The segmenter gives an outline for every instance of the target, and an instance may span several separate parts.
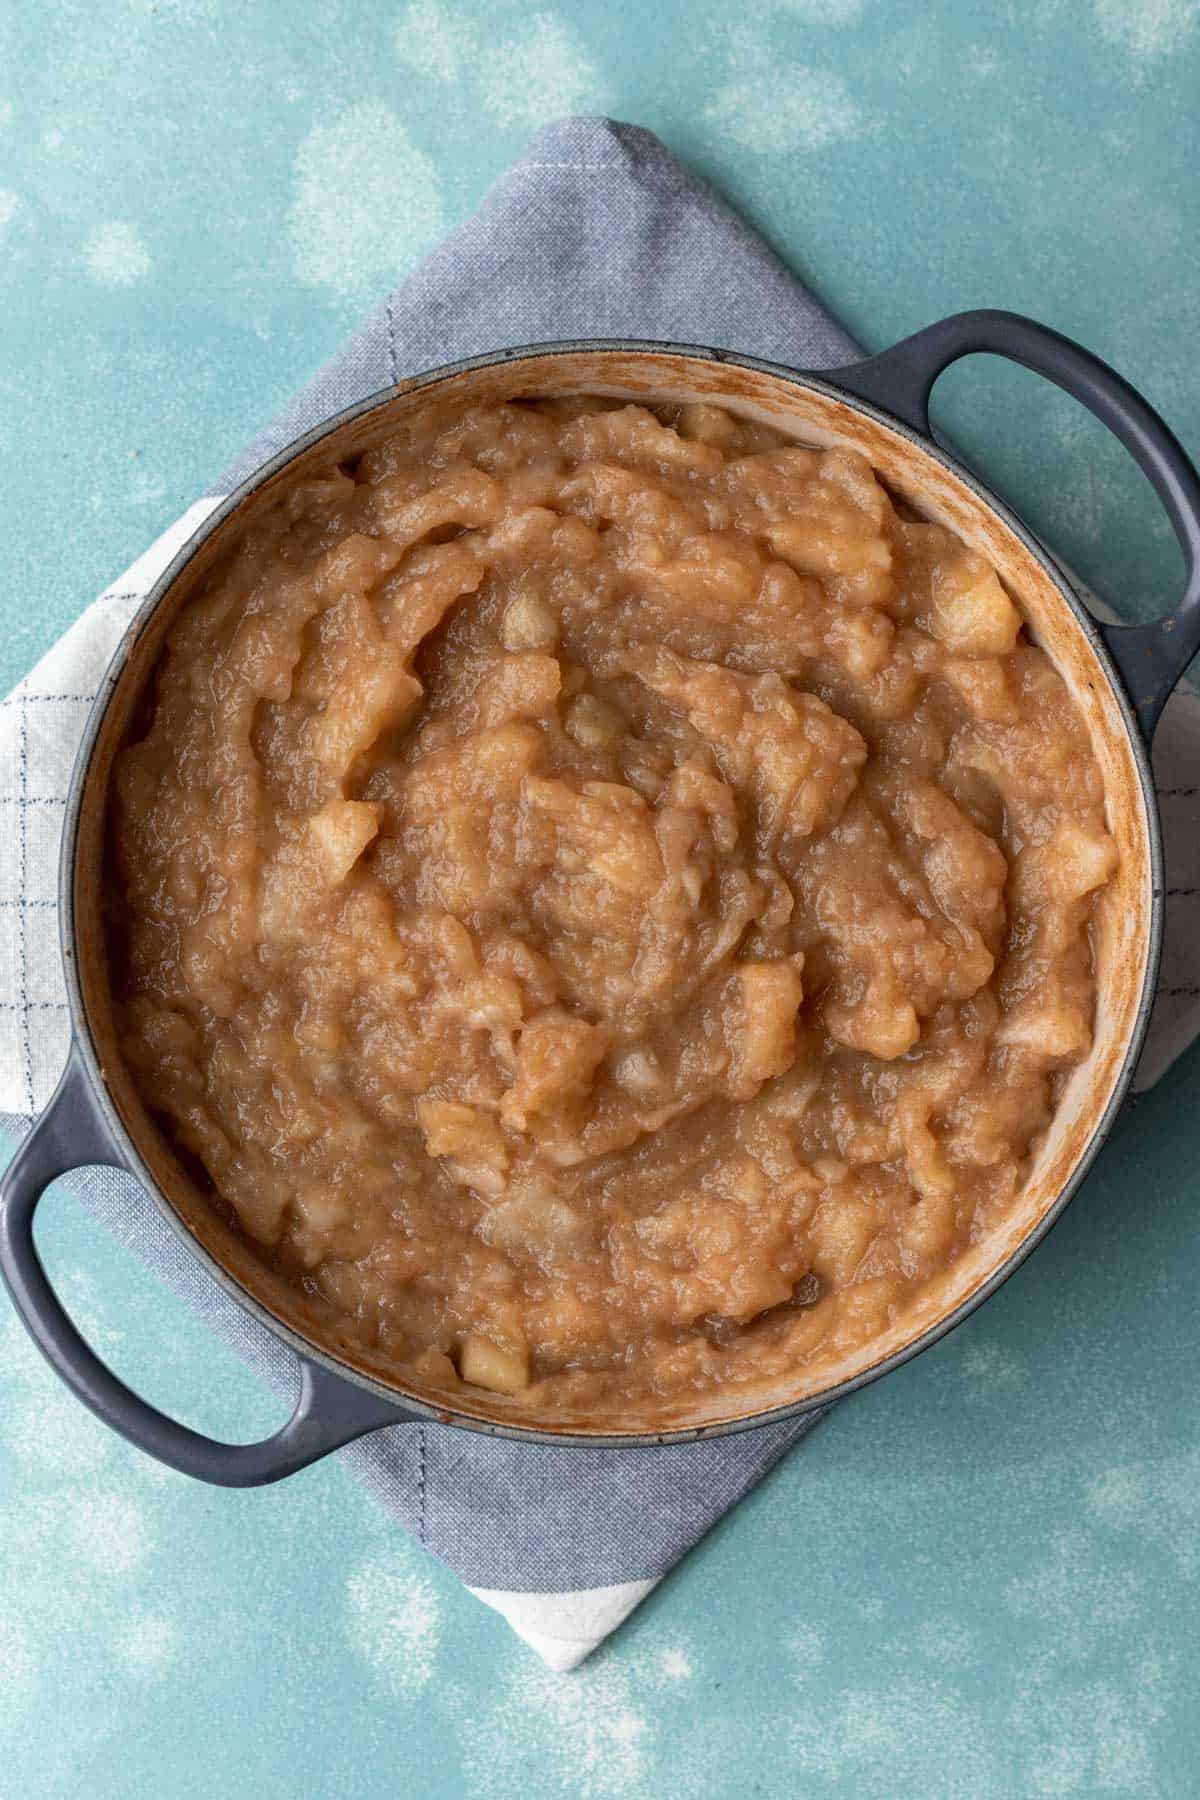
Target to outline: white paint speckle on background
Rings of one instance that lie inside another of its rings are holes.
[[[37,1672],[37,1661],[30,1642],[28,1627],[9,1605],[0,1612],[0,1711],[11,1714],[21,1714],[29,1702]]]
[[[426,77],[448,83],[453,81],[462,69],[469,68],[475,58],[475,35],[468,20],[455,16],[455,9],[441,0],[414,0],[400,16],[395,28],[394,41],[397,57],[403,64]]]
[[[66,1533],[78,1552],[99,1573],[119,1581],[128,1577],[143,1563],[153,1547],[152,1526],[143,1508],[125,1493],[92,1488],[81,1492],[70,1502],[65,1521]]]
[[[1150,1503],[1145,1492],[1145,1483],[1138,1470],[1130,1466],[1114,1466],[1093,1480],[1088,1488],[1087,1505],[1092,1515],[1107,1522],[1125,1524],[1135,1523],[1142,1508]]]
[[[773,0],[773,9],[781,14],[811,23],[838,26],[853,23],[861,16],[865,0]]]
[[[20,198],[16,192],[7,188],[0,188],[0,232],[4,231],[17,215],[21,207]]]
[[[834,142],[864,135],[869,122],[838,76],[830,71],[791,65],[756,69],[744,79],[735,79],[720,87],[704,112],[709,125],[743,148],[761,154],[795,149],[814,151]]]
[[[480,89],[484,107],[494,122],[501,127],[529,129],[570,113],[603,112],[610,100],[602,77],[575,33],[554,13],[542,12],[530,16],[515,34],[490,46],[479,64]]]
[[[347,301],[362,300],[383,289],[439,237],[445,225],[440,186],[433,163],[411,142],[399,118],[379,101],[360,101],[328,124],[315,124],[301,144],[294,163],[294,198],[288,216],[295,270],[300,280]]]
[[[1005,1347],[995,1341],[972,1342],[963,1353],[960,1365],[960,1371],[964,1384],[975,1392],[985,1394],[1009,1393],[1022,1388],[1025,1378],[1024,1369],[1020,1359]]]
[[[691,1658],[685,1650],[677,1646],[669,1646],[661,1649],[657,1654],[658,1667],[662,1677],[666,1682],[677,1683],[690,1679],[694,1673],[694,1666]]]
[[[448,0],[412,0],[398,18],[393,38],[398,61],[424,78],[449,86],[462,82],[475,91],[483,111],[497,127],[526,130],[573,113],[604,111],[611,102],[609,87],[582,39],[555,11],[535,12],[507,35],[481,42],[475,29]]]
[[[971,44],[963,57],[963,69],[976,79],[987,81],[992,79],[997,73],[1000,67],[1000,59],[995,49],[988,45],[980,44]]]
[[[999,1620],[986,1620],[975,1633],[952,1612],[932,1613],[887,1643],[895,1671],[871,1678],[873,1658],[854,1658],[855,1685],[840,1690],[826,1677],[805,1686],[792,1714],[791,1750],[796,1764],[795,1792],[806,1792],[805,1775],[867,1800],[891,1800],[895,1794],[938,1794],[948,1800],[973,1800],[982,1793],[1083,1796],[1104,1792],[1150,1797],[1163,1791],[1156,1758],[1172,1680],[1149,1636],[1159,1601],[1158,1590],[1136,1570],[1107,1565],[1092,1527],[1057,1534],[997,1596]],[[979,1689],[979,1675],[1006,1614],[1019,1643],[1007,1708]],[[1108,1515],[1141,1514],[1147,1483],[1121,1471],[1106,1480],[1098,1500]]]
[[[88,236],[84,246],[84,260],[89,272],[96,281],[109,286],[133,286],[150,271],[151,261],[148,251],[136,227],[127,221],[116,220],[97,225]]]
[[[398,1547],[393,1553],[364,1561],[347,1581],[348,1636],[355,1650],[398,1697],[410,1697],[422,1691],[433,1676],[442,1635],[442,1610],[432,1582],[417,1564],[415,1556]]]
[[[801,0],[787,7],[779,0],[744,0],[729,19],[723,18],[711,33],[705,51],[712,70],[708,86],[711,96],[703,116],[718,137],[753,152],[815,151],[835,142],[867,135],[879,128],[833,69],[800,64],[782,52],[776,28],[783,12],[828,24],[845,23],[856,15],[843,0]]]
[[[14,115],[14,108],[11,100],[2,100],[0,104],[0,128],[5,128],[11,125]]]
[[[135,477],[130,487],[129,496],[130,505],[139,506],[155,504],[165,496],[166,484],[162,478],[147,472],[142,472]]]
[[[679,1689],[696,1677],[697,1659],[694,1651],[682,1641],[640,1644],[631,1651],[625,1651],[620,1664],[630,1679],[633,1693],[640,1693],[645,1690],[660,1692]]]
[[[116,1658],[133,1677],[146,1684],[164,1680],[176,1660],[178,1635],[176,1627],[169,1618],[138,1611],[120,1623],[113,1636],[112,1647]]]
[[[1092,1674],[1080,1680],[1064,1669],[1060,1657],[1043,1649],[1027,1656],[1014,1682],[1010,1719],[1015,1749],[1024,1767],[1019,1792],[1045,1796],[1111,1794],[1156,1797],[1164,1792],[1156,1767],[1156,1748],[1164,1715],[1165,1672],[1159,1659],[1140,1640],[1125,1641],[1120,1666],[1114,1673]]]
[[[521,1790],[570,1795],[573,1800],[619,1800],[648,1793],[647,1781],[654,1734],[653,1709],[639,1705],[636,1685],[626,1661],[609,1657],[564,1675],[524,1662],[516,1668],[500,1698],[491,1705],[466,1705],[458,1726],[467,1792],[482,1799]],[[531,1770],[537,1773],[531,1788]]]
[[[1200,1448],[1193,1448],[1170,1458],[1150,1459],[1136,1465],[1115,1465],[1091,1481],[1086,1494],[1088,1513],[1097,1522],[1132,1534],[1168,1554],[1182,1576],[1193,1581],[1200,1572]]]
[[[913,1635],[913,1641],[919,1653],[939,1669],[945,1670],[969,1666],[977,1660],[978,1653],[973,1635],[964,1623],[946,1614],[927,1618],[918,1625]]]
[[[114,1309],[92,1270],[85,1265],[75,1264],[62,1272],[59,1282],[69,1314],[88,1343],[102,1354],[110,1354],[118,1350],[125,1337],[124,1329],[113,1318]]]
[[[1006,1612],[1035,1624],[1063,1663],[1083,1663],[1107,1642],[1109,1648],[1126,1633],[1137,1618],[1144,1582],[1130,1570],[1107,1574],[1102,1581],[1096,1578],[1097,1557],[1094,1541],[1081,1531],[1058,1533],[1027,1572],[1007,1582],[999,1597]]]
[[[1129,57],[1135,75],[1144,75],[1149,66],[1168,58],[1186,46],[1200,18],[1200,0],[1091,0],[1102,37]]]
[[[919,1679],[905,1675],[896,1681],[834,1693],[819,1709],[797,1708],[790,1742],[799,1776],[794,1791],[805,1793],[804,1773],[818,1777],[855,1796],[937,1794],[941,1800],[974,1800],[979,1794],[1007,1791],[999,1778],[998,1747],[990,1743],[981,1707],[971,1705],[954,1687],[933,1678]]]
[[[13,1364],[5,1362],[5,1392],[0,1403],[0,1430],[5,1450],[31,1472],[37,1471],[52,1475],[92,1474],[109,1459],[113,1438],[111,1430],[101,1425],[61,1382],[29,1384],[19,1377],[14,1381]]]
[[[170,16],[185,25],[212,23],[220,14],[222,0],[136,0],[137,9],[144,13]]]
[[[5,1373],[0,1389],[0,1440],[6,1453],[16,1458],[30,1475],[40,1471],[55,1478],[70,1476],[87,1480],[109,1459],[115,1440],[111,1431],[100,1423],[51,1372],[19,1321],[12,1314],[0,1324],[0,1367]]]
[[[797,1673],[802,1678],[806,1678],[825,1660],[825,1644],[823,1635],[817,1628],[807,1623],[799,1626],[791,1633],[786,1642],[787,1654]]]

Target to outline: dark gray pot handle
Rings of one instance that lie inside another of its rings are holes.
[[[300,1356],[300,1389],[292,1416],[274,1435],[253,1444],[228,1444],[209,1438],[167,1417],[120,1381],[93,1352],[68,1316],[47,1279],[33,1239],[35,1209],[48,1184],[65,1172],[90,1163],[124,1167],[109,1128],[98,1107],[77,1050],[73,1049],[64,1076],[46,1109],[0,1179],[0,1272],[24,1325],[57,1374],[99,1418],[139,1448],[181,1472],[213,1484],[237,1488],[268,1484],[294,1473],[363,1434],[414,1415]]]
[[[931,436],[927,404],[935,381],[952,363],[972,353],[1001,355],[1042,375],[1084,404],[1126,447],[1154,487],[1169,516],[1184,557],[1186,574],[1185,595],[1175,611],[1147,626],[1116,626],[1098,622],[1099,630],[1121,674],[1144,735],[1149,741],[1165,701],[1200,646],[1200,477],[1185,451],[1163,419],[1122,376],[1079,344],[1024,316],[997,310],[977,310],[954,315],[915,334],[870,360],[830,373],[826,379],[891,414],[921,434]]]

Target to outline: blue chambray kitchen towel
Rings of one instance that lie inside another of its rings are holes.
[[[70,768],[92,694],[134,608],[178,548],[223,495],[267,457],[314,423],[406,374],[502,346],[577,336],[629,336],[737,348],[799,367],[833,367],[853,359],[857,348],[757,237],[644,130],[602,119],[571,119],[546,128],[488,196],[478,214],[400,285],[341,352],[223,476],[79,621],[0,708],[0,800],[14,826],[0,836],[0,1119],[17,1136],[49,1098],[65,1059],[68,1033],[54,917],[57,845]],[[344,1461],[416,1539],[443,1560],[557,1670],[575,1666],[816,1420],[808,1417],[715,1442],[641,1451],[575,1451],[509,1444],[432,1425],[403,1425],[376,1434],[342,1451]],[[1183,890],[1170,925],[1162,995],[1140,1081],[1152,1080],[1195,1034],[1200,990],[1200,933],[1193,918],[1200,875],[1200,804],[1185,772],[1198,766],[1200,704],[1188,695],[1174,700],[1159,736],[1171,886]],[[286,1392],[295,1372],[289,1353],[236,1307],[185,1251],[135,1184],[112,1171],[91,1171],[74,1178],[82,1200],[275,1385]]]

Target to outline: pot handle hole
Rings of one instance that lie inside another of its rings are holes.
[[[970,353],[1000,354],[1042,375],[1086,406],[1124,445],[1153,486],[1170,519],[1184,557],[1186,580],[1184,597],[1175,610],[1151,624],[1128,626],[1100,623],[1098,628],[1122,677],[1142,731],[1149,741],[1165,702],[1200,645],[1200,478],[1188,455],[1161,416],[1120,374],[1076,342],[1024,316],[1000,310],[976,310],[953,315],[911,336],[873,358],[827,374],[830,382],[891,414],[920,435],[932,436],[927,405],[935,382],[949,366]]]
[[[212,1439],[166,1416],[117,1378],[84,1340],[51,1287],[36,1247],[33,1230],[36,1208],[47,1187],[61,1174],[92,1163],[124,1168],[78,1053],[74,1048],[56,1092],[0,1179],[0,1272],[23,1324],[60,1379],[106,1424],[159,1461],[200,1480],[230,1488],[269,1484],[296,1472],[363,1434],[410,1417],[399,1407],[336,1375],[323,1365],[299,1356],[299,1393],[291,1416],[279,1430],[259,1443],[231,1444]]]

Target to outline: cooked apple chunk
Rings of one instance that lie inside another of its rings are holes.
[[[334,799],[309,818],[307,829],[325,880],[332,886],[343,882],[358,858],[378,834],[381,808],[373,803]]]
[[[463,1382],[499,1393],[513,1395],[528,1387],[530,1378],[528,1351],[513,1351],[501,1347],[483,1335],[471,1334],[463,1339],[459,1353],[459,1373]]]

